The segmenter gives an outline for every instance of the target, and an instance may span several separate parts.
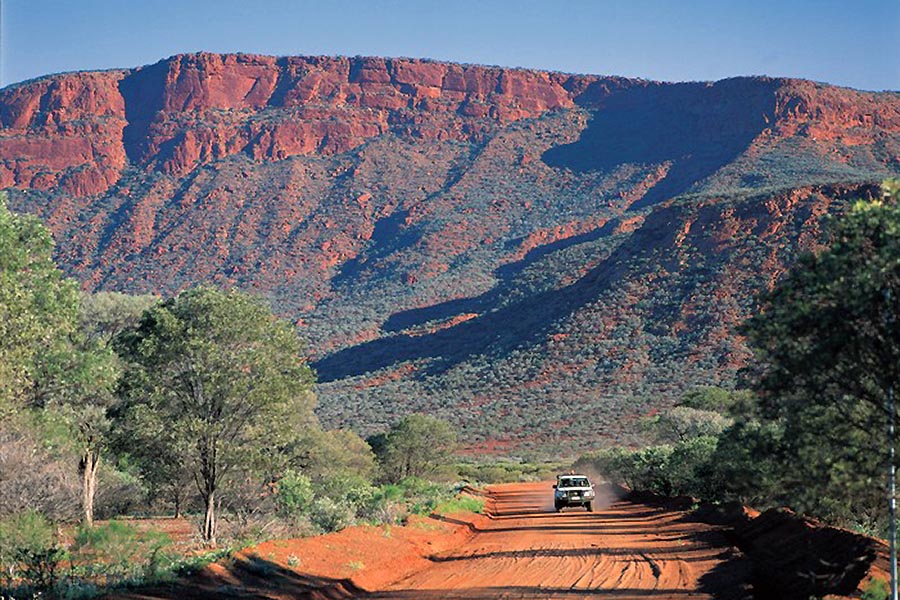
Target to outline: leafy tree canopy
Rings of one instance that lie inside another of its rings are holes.
[[[426,477],[434,473],[437,468],[447,463],[455,448],[457,439],[456,432],[449,423],[431,416],[419,414],[411,414],[392,426],[380,444],[380,460],[386,477],[392,481],[399,481],[407,477]]]
[[[36,217],[13,214],[7,209],[4,196],[0,195],[0,406],[27,401],[25,395],[33,389],[40,375],[42,361],[67,343],[67,337],[75,328],[78,305],[78,291],[74,282],[65,278],[52,259],[53,241],[49,232]]]
[[[743,330],[756,353],[755,382],[760,395],[759,416],[781,426],[781,483],[799,509],[828,516],[836,511],[875,515],[880,509],[880,471],[886,459],[885,412],[886,389],[896,389],[900,372],[900,325],[897,321],[900,295],[900,184],[888,181],[882,201],[856,203],[832,224],[832,245],[818,253],[805,255],[762,303],[761,312],[747,322]]]
[[[133,363],[129,375],[130,412],[152,431],[166,432],[165,452],[173,452],[190,470],[206,503],[205,539],[214,543],[216,534],[215,510],[218,492],[228,481],[248,469],[264,470],[279,462],[276,458],[289,450],[302,429],[314,423],[312,385],[314,376],[305,359],[303,344],[290,323],[276,318],[261,300],[235,291],[225,292],[210,288],[196,288],[149,309],[134,332],[128,332],[119,339],[119,350]],[[159,464],[171,466],[171,460],[162,460]]]

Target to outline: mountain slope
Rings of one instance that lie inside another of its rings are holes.
[[[10,188],[13,208],[41,214],[57,236],[59,260],[90,289],[172,293],[199,280],[254,290],[271,298],[280,312],[296,320],[318,362],[321,416],[329,423],[373,432],[408,410],[428,410],[457,420],[472,443],[500,449],[574,440],[582,432],[627,439],[630,417],[671,402],[687,385],[730,382],[748,354],[731,328],[753,308],[752,295],[768,286],[799,252],[820,243],[822,219],[852,197],[874,193],[873,183],[900,171],[900,95],[865,93],[797,80],[754,78],[678,84],[381,58],[271,57],[199,54],[178,56],[141,69],[57,75],[0,90],[0,186]]]

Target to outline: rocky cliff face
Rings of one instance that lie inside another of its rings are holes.
[[[526,446],[533,437],[569,424],[618,436],[630,428],[621,418],[671,401],[686,385],[727,382],[748,356],[732,326],[753,309],[752,294],[768,286],[799,252],[822,242],[821,219],[842,206],[842,198],[874,193],[868,185],[900,171],[900,96],[866,93],[795,80],[751,78],[676,84],[397,59],[259,56],[202,54],[179,56],[139,69],[57,75],[0,90],[0,186],[10,190],[12,207],[42,215],[57,236],[59,260],[86,288],[171,293],[199,281],[254,290],[271,298],[280,312],[296,320],[318,363],[322,418],[370,432],[410,409],[438,411],[460,422],[471,439]]]
[[[241,152],[257,160],[279,160],[298,155],[330,155],[345,152],[390,131],[423,140],[479,141],[506,124],[577,106],[604,110],[601,114],[632,111],[631,115],[662,122],[673,108],[695,136],[708,140],[726,136],[789,136],[800,133],[816,141],[839,140],[852,146],[873,144],[873,133],[900,130],[896,98],[790,80],[740,79],[712,84],[665,84],[612,77],[582,76],[399,59],[306,57],[196,54],[178,56],[137,70],[63,74],[8,88],[0,94],[2,132],[0,185],[63,190],[76,197],[104,193],[120,178],[127,163],[181,177],[198,167]]]
[[[551,110],[573,107],[576,100],[598,100],[612,88],[636,83],[619,80],[407,60],[311,57],[278,58],[261,56],[197,54],[179,56],[138,70],[64,74],[6,89],[1,96],[3,135],[0,151],[4,161],[0,185],[49,189],[58,187],[75,196],[101,194],[118,180],[127,162],[180,177],[201,165],[242,152],[257,160],[279,160],[298,155],[331,155],[349,150],[392,129],[422,139],[469,141],[482,138],[490,129]]]

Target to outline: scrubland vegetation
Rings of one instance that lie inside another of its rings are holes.
[[[298,536],[334,531],[359,522],[401,524],[409,515],[482,509],[476,498],[457,498],[461,476],[450,463],[457,435],[449,424],[426,415],[408,415],[369,442],[346,430],[325,431],[314,416],[313,374],[293,325],[274,316],[263,300],[234,291],[194,287],[170,299],[109,293],[83,294],[53,264],[51,237],[35,218],[15,215],[0,202],[0,481],[0,588],[3,594],[88,597],[108,588],[164,580],[197,568],[241,545],[273,537]]]
[[[684,396],[678,405],[645,421],[646,431],[658,443],[638,449],[615,447],[584,455],[577,463],[583,468],[592,468],[633,489],[650,491],[665,495],[688,495],[712,501],[737,501],[759,508],[789,506],[800,512],[879,536],[887,529],[886,470],[889,462],[887,424],[897,417],[888,411],[888,397],[896,392],[900,370],[900,222],[900,183],[888,180],[881,200],[857,203],[831,223],[829,247],[815,254],[805,254],[775,288],[761,299],[759,312],[745,323],[741,330],[754,350],[754,358],[742,374],[746,389],[732,392],[715,388],[699,389]]]

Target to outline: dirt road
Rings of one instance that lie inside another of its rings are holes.
[[[459,548],[433,557],[431,566],[366,597],[385,599],[448,599],[613,598],[748,598],[745,583],[749,577],[749,565],[713,526],[687,520],[686,515],[643,504],[613,500],[589,514],[579,507],[554,513],[549,483],[494,486],[488,508],[492,517],[477,528],[474,536]]]
[[[293,540],[274,540],[251,547],[193,576],[174,583],[111,596],[121,600],[168,600],[228,598],[339,600],[358,599],[408,600],[468,599],[683,599],[688,598],[749,599],[750,562],[728,544],[720,528],[693,520],[688,513],[637,502],[598,497],[593,514],[578,508],[554,513],[550,482],[492,486],[487,502],[488,515],[459,514],[455,517],[417,518],[404,528],[355,526],[333,534]]]

